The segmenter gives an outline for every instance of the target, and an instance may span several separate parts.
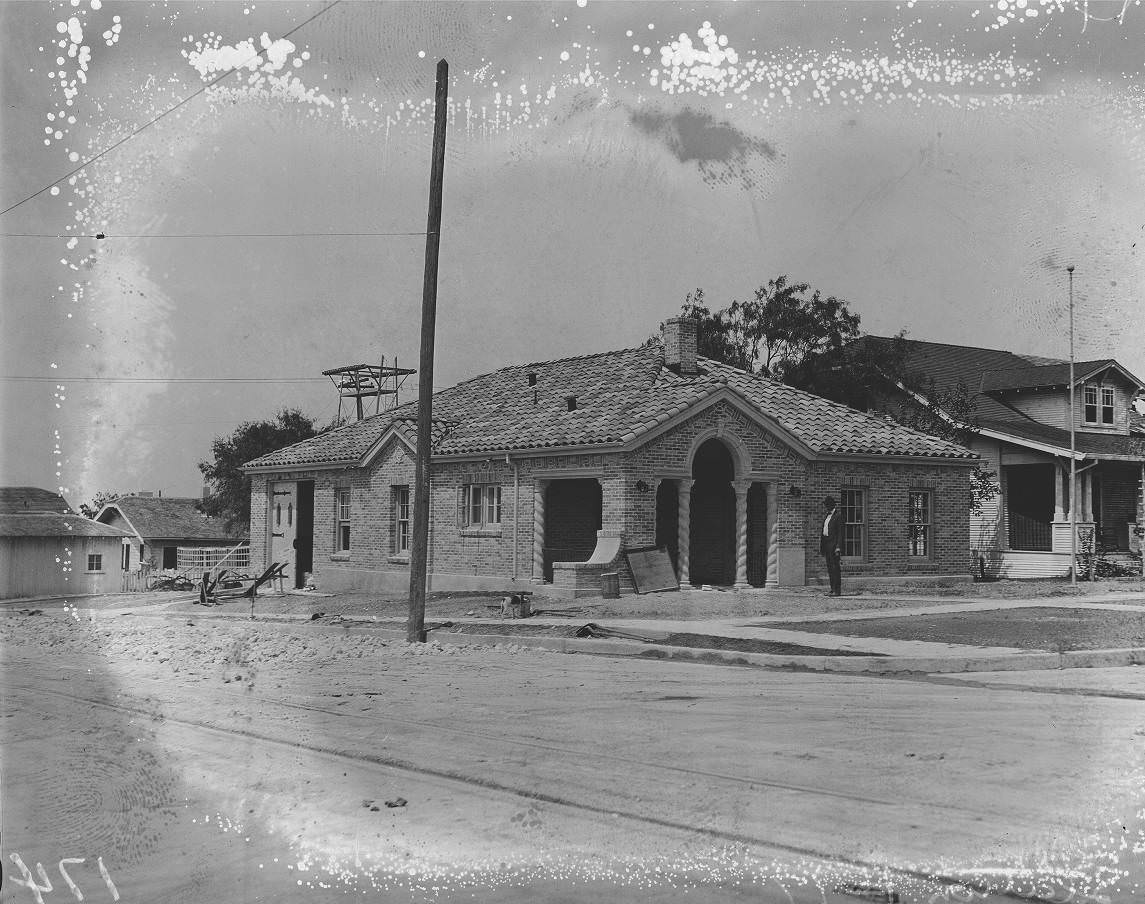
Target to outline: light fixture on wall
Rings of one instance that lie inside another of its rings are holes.
[[[791,497],[797,498],[801,498],[801,488],[792,484],[789,488],[789,493]]]
[[[636,490],[640,492],[647,492],[650,490],[650,486],[647,482],[642,479],[638,479],[635,484]]]

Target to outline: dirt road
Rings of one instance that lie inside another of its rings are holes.
[[[73,900],[57,866],[62,858],[85,858],[64,867],[89,901],[112,900],[112,884],[125,901],[572,900],[858,900],[836,891],[846,885],[895,886],[906,900],[959,900],[949,886],[921,881],[924,875],[971,876],[1020,887],[1036,878],[1044,892],[1116,893],[1128,879],[1125,849],[1140,841],[1134,814],[1140,799],[1145,706],[1140,700],[1091,698],[916,681],[868,679],[549,653],[508,645],[498,648],[411,646],[361,631],[129,617],[69,610],[37,616],[10,616],[2,622],[4,902],[35,900],[12,856],[18,854],[36,885],[38,861],[54,886],[43,901]]]

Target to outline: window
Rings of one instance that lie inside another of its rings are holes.
[[[350,548],[350,524],[351,502],[351,491],[347,488],[341,488],[337,490],[336,507],[336,552],[348,552]]]
[[[87,559],[87,572],[102,572],[102,554],[88,554]]]
[[[1084,419],[1085,423],[1097,423],[1098,415],[1098,406],[1097,402],[1098,396],[1097,387],[1094,385],[1086,385],[1084,388]]]
[[[395,509],[394,550],[395,555],[408,555],[410,548],[410,488],[406,486],[395,486],[393,489]]]
[[[929,491],[910,491],[908,498],[908,512],[909,542],[908,554],[913,557],[929,557],[931,550],[931,538],[932,516],[931,495]]]
[[[131,561],[131,552],[132,548],[130,544],[125,543],[122,547],[122,570],[126,571],[130,571]]]
[[[1114,425],[1114,390],[1111,388],[1103,387],[1101,390],[1101,423],[1104,425]]]
[[[464,528],[501,528],[501,486],[492,484],[474,484],[463,487]]]
[[[843,533],[842,556],[862,558],[865,553],[865,508],[864,489],[843,489],[841,493],[841,511],[843,522]]]

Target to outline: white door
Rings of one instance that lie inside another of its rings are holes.
[[[293,587],[296,556],[295,543],[297,535],[297,483],[292,481],[271,483],[269,522],[270,529],[270,562],[286,563],[284,574]]]

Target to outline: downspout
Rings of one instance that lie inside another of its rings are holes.
[[[520,484],[519,477],[519,467],[517,463],[512,461],[507,452],[505,458],[506,463],[512,467],[514,472],[514,513],[513,536],[512,575],[512,581],[518,580],[518,562],[519,552],[518,547],[519,513]]]

